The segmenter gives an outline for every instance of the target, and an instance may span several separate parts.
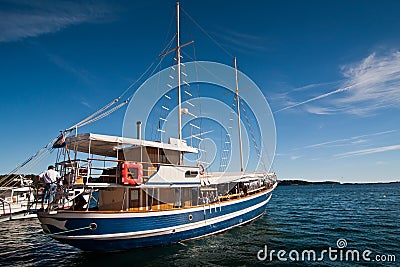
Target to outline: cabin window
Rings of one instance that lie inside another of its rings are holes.
[[[186,171],[185,173],[185,177],[188,178],[190,178],[197,177],[198,173],[198,171]]]
[[[182,207],[182,193],[181,188],[175,188],[175,198],[174,207]]]
[[[131,193],[131,200],[138,200],[139,198],[138,190],[132,190]]]
[[[163,150],[161,150],[160,153],[160,158],[161,156],[160,163],[169,163],[165,154]]]
[[[0,194],[0,198],[4,198],[3,199],[11,197],[12,193],[12,191],[10,190],[6,190],[8,191],[3,192]]]
[[[191,202],[192,204],[190,205],[194,206],[198,205],[199,195],[199,188],[192,188],[192,193]]]
[[[148,147],[147,148],[147,154],[149,158],[150,162],[155,163],[164,163],[169,164],[171,163],[168,157],[170,157],[170,154],[167,158],[167,156],[163,149]]]
[[[159,162],[158,156],[158,152],[156,148],[148,147],[147,148],[147,152],[150,162],[157,163]]]

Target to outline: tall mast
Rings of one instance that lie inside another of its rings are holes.
[[[180,25],[179,2],[177,2],[176,5],[177,26],[177,47],[176,51],[177,63],[177,73],[178,93],[178,139],[180,140],[182,139],[181,118],[182,114],[181,107],[181,61],[180,48],[181,50],[180,43]]]
[[[241,127],[240,110],[240,104],[239,93],[238,74],[236,57],[234,57],[234,63],[235,75],[236,89],[235,93],[236,97],[236,104],[238,116],[238,132],[239,140],[240,158],[240,162],[241,172],[243,172],[244,168],[243,169],[243,164],[242,145]]]

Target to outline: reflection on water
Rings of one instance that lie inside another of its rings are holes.
[[[11,221],[0,224],[0,266],[132,266],[141,265],[150,266],[173,265],[177,266],[200,265],[230,266],[247,265],[276,265],[282,262],[261,262],[257,260],[257,252],[266,245],[271,249],[297,250],[312,249],[320,251],[329,247],[336,247],[336,242],[340,237],[347,240],[348,248],[360,250],[369,249],[376,253],[395,254],[400,261],[400,245],[398,241],[400,234],[400,184],[391,185],[358,185],[340,186],[336,185],[310,186],[282,186],[277,188],[268,206],[266,215],[250,224],[230,230],[222,234],[180,244],[162,247],[143,249],[120,253],[86,253],[72,247],[60,243],[44,235],[37,219],[30,219],[18,221]],[[339,266],[350,263],[330,262],[328,264]],[[293,261],[285,264],[293,266]]]

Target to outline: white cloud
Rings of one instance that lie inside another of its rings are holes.
[[[324,142],[310,145],[308,145],[302,148],[317,148],[329,145],[341,143],[342,145],[349,142],[350,140],[350,144],[361,144],[366,142],[366,140],[361,138],[376,136],[378,136],[393,133],[399,131],[397,130],[387,130],[389,131],[384,131],[368,134],[360,135],[346,138],[329,141]]]
[[[344,153],[336,154],[335,157],[342,158],[358,156],[377,153],[382,152],[397,150],[400,150],[400,145],[392,145],[390,146],[386,146],[373,148],[360,150],[352,151]]]
[[[253,35],[248,33],[233,31],[235,30],[223,28],[225,29],[220,28],[214,35],[220,39],[224,40],[224,46],[228,46],[236,50],[248,53],[252,51],[264,51],[268,50],[267,41],[265,38],[260,35]]]
[[[112,9],[100,2],[90,3],[83,2],[79,3],[67,1],[19,1],[15,2],[11,1],[4,6],[0,12],[0,42],[8,42],[15,41],[30,37],[35,37],[44,34],[58,31],[70,25],[75,25],[86,22],[95,22],[102,18],[109,17],[111,13]]]
[[[328,82],[320,83],[310,84],[296,88],[295,88],[291,91],[300,91],[309,90],[311,89],[324,87],[332,85],[341,85],[339,84],[343,81],[335,81],[333,82]]]
[[[295,104],[278,110],[273,113],[276,113],[285,110],[302,105],[306,104],[307,103],[315,101],[320,99],[325,98],[332,95],[346,91],[352,88],[353,86],[354,85],[351,85],[341,88],[335,90],[318,96],[312,98]]]
[[[396,108],[400,108],[400,52],[395,52],[385,56],[378,56],[374,53],[359,63],[343,67],[344,75],[348,80],[346,82],[347,85],[353,85],[352,89],[345,95],[333,101],[333,104],[337,106],[341,106],[345,105],[347,108],[345,112],[355,114],[365,114],[378,109],[391,107]]]
[[[81,101],[81,104],[89,108],[92,108],[90,104],[84,101]]]
[[[46,56],[48,57],[50,61],[60,68],[78,77],[83,81],[87,83],[89,83],[96,78],[92,75],[85,69],[79,66],[76,66],[67,60],[57,55],[46,52]]]
[[[350,143],[355,144],[360,144],[368,142],[368,140],[364,139],[360,139],[356,140]]]
[[[268,97],[269,102],[277,106],[288,106],[296,104],[291,99],[288,92],[285,93],[269,93],[267,97]]]
[[[400,108],[400,52],[396,51],[380,56],[374,53],[357,63],[346,65],[341,68],[343,73],[344,79],[341,87],[308,99],[290,105],[273,112],[275,113],[320,100],[323,103],[317,106],[308,105],[305,110],[310,113],[322,115],[342,113],[352,114],[366,116],[380,109],[389,108]],[[309,87],[316,87],[312,85]],[[302,88],[308,88],[307,86]]]
[[[309,113],[320,115],[325,115],[329,114],[336,113],[340,110],[339,109],[335,109],[330,107],[323,107],[311,106],[307,106],[306,109]]]

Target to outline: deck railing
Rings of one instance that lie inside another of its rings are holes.
[[[11,204],[5,200],[1,198],[0,197],[0,201],[2,204],[2,208],[3,212],[2,216],[3,216],[7,215],[5,205],[8,205],[9,209],[9,214],[10,218],[9,218],[11,221],[12,217]]]

